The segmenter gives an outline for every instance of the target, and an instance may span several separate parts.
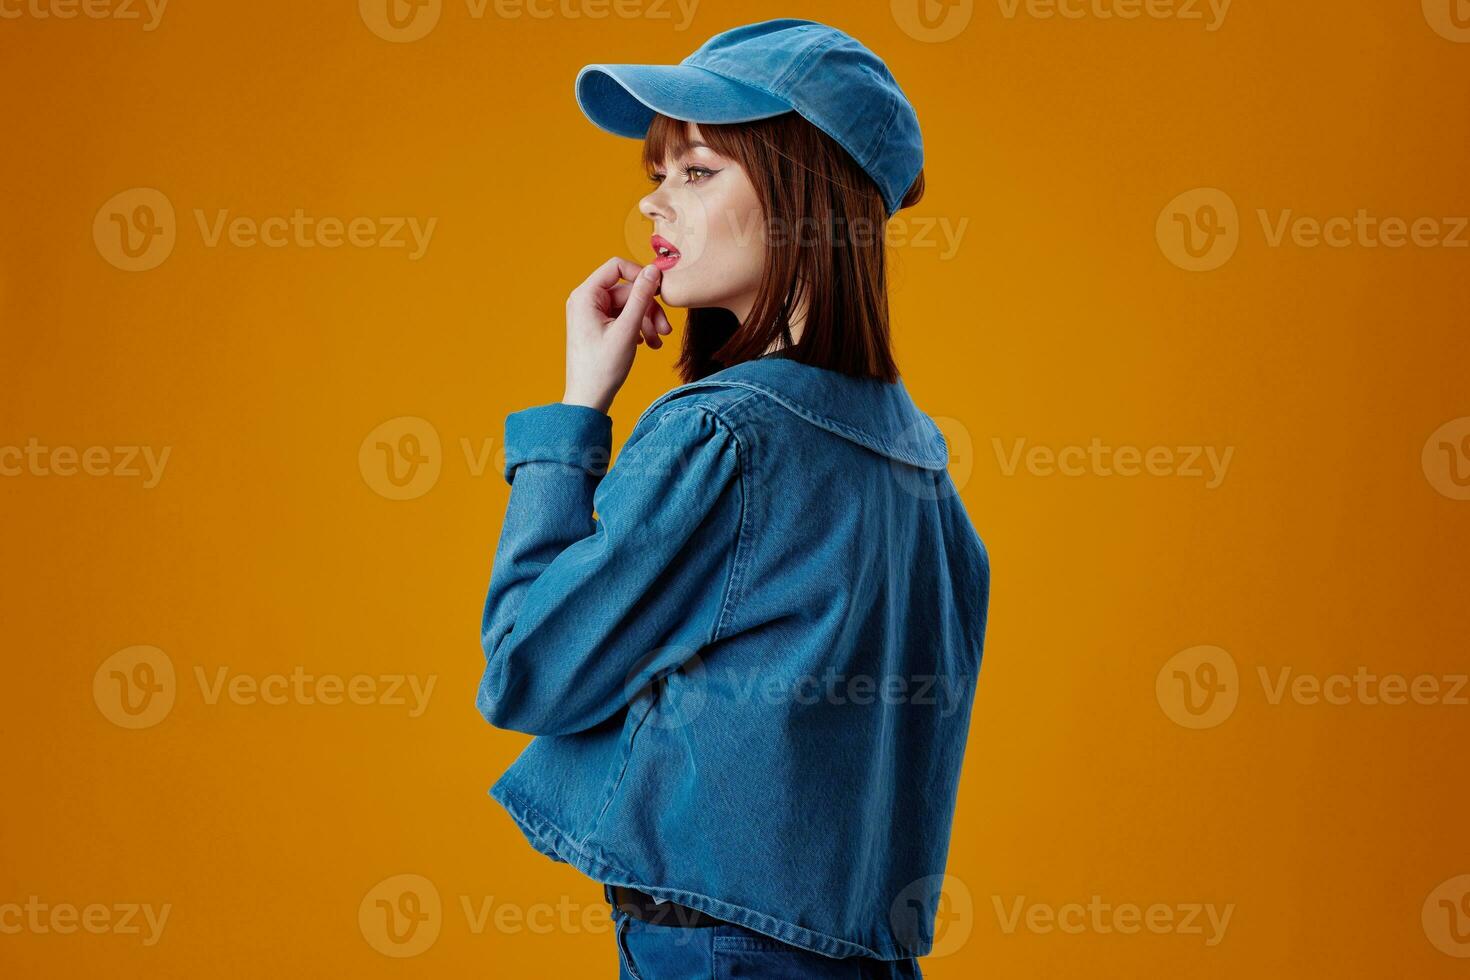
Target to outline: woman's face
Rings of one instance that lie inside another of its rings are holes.
[[[742,323],[753,307],[765,260],[765,247],[758,196],[745,171],[733,160],[720,155],[702,142],[697,125],[690,124],[688,134],[691,146],[655,167],[651,178],[655,188],[639,202],[639,211],[653,222],[654,260],[664,269],[660,293],[666,304],[682,308],[721,307],[732,311]],[[678,255],[662,256],[662,247],[671,245]]]

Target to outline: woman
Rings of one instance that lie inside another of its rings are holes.
[[[812,21],[777,19],[718,34],[678,66],[591,65],[578,76],[578,103],[599,127],[642,139],[653,188],[639,206],[653,224],[654,265],[610,259],[568,297],[567,386],[562,400],[507,416],[505,477],[512,487],[481,625],[487,661],[477,704],[492,725],[538,735],[490,790],[537,849],[603,883],[615,923],[622,978],[700,977],[920,977],[916,958],[930,951],[987,612],[989,560],[947,474],[944,436],[910,399],[890,354],[883,231],[887,218],[923,194],[922,151],[915,113],[880,60],[848,35]],[[640,343],[658,349],[672,329],[655,296],[690,310],[678,366],[684,381],[645,408],[610,470],[611,406]]]

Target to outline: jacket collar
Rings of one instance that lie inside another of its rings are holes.
[[[806,421],[889,458],[926,469],[945,469],[949,460],[946,440],[936,424],[915,405],[901,379],[891,384],[870,378],[860,378],[782,357],[762,357],[737,364],[690,383],[677,386],[655,400],[639,417],[638,424],[660,404],[691,390],[713,388],[743,388],[769,398]]]

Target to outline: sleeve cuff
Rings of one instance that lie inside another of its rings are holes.
[[[594,408],[557,402],[524,409],[507,415],[505,427],[505,478],[508,483],[513,481],[515,468],[522,463],[536,461],[555,462],[578,468],[597,478],[607,473],[610,456],[612,420],[610,416]]]

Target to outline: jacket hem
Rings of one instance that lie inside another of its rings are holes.
[[[922,952],[891,946],[871,947],[804,928],[763,913],[695,892],[641,879],[629,871],[587,852],[568,835],[511,790],[498,782],[487,791],[509,814],[535,849],[548,856],[568,863],[595,881],[637,889],[659,898],[665,898],[782,941],[832,958],[865,957],[888,961],[919,957]]]

